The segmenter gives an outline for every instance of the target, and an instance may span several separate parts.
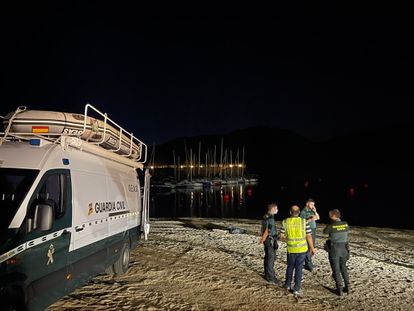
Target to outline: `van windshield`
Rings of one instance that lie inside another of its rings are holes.
[[[1,215],[0,220],[0,234],[4,232],[8,227],[21,203],[25,197],[39,172],[38,170],[22,169],[0,168],[0,211]]]

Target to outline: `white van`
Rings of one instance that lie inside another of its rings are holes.
[[[81,136],[88,128],[86,121],[78,132],[73,132],[73,124],[53,132],[44,130],[52,120],[34,119],[27,125],[33,129],[43,128],[42,132],[21,130],[13,131],[13,123],[18,121],[24,110],[19,110],[7,118],[5,133],[1,133],[0,150],[0,207],[2,214],[0,218],[0,304],[2,309],[43,309],[100,273],[105,272],[120,274],[127,271],[131,249],[136,246],[142,233],[146,236],[149,230],[148,196],[149,174],[145,174],[144,198],[141,198],[140,187],[137,170],[142,170],[146,157],[146,145],[121,128],[114,127],[119,135],[118,147],[129,138],[140,154],[132,158],[125,154],[120,154],[116,144],[113,149],[101,147],[100,141],[89,142]],[[85,108],[84,120],[89,120],[88,111],[93,111],[104,117],[105,124],[92,130],[105,136],[106,127],[112,120],[88,104]]]

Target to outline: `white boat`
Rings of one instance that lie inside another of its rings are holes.
[[[151,185],[151,187],[158,188],[166,188],[170,189],[175,188],[176,185],[174,183],[168,182],[152,182]]]
[[[211,187],[213,184],[211,180],[205,179],[200,179],[196,181],[203,184],[203,187]]]
[[[186,180],[182,180],[184,181],[181,181],[176,184],[176,188],[186,188],[190,189],[195,188],[202,188],[203,186],[203,184],[199,182],[195,182]]]
[[[238,182],[238,180],[234,178],[231,178],[227,180],[227,184],[237,184]]]
[[[39,135],[53,137],[65,135],[77,137],[134,160],[140,159],[142,153],[140,141],[136,139],[133,135],[125,131],[105,115],[107,114],[102,114],[103,120],[96,119],[87,115],[87,108],[93,107],[88,104],[84,114],[78,114],[52,111],[26,110],[26,107],[21,107],[19,111],[13,112],[6,115],[3,121],[4,128],[9,128],[10,133],[18,134],[26,136],[30,134],[34,136]],[[9,127],[10,120],[12,121]]]
[[[213,179],[212,182],[213,185],[216,186],[220,186],[222,184],[222,180],[220,179]]]

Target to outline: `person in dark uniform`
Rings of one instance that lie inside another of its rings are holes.
[[[312,231],[312,234],[313,244],[316,248],[316,227],[317,229],[316,221],[320,219],[319,215],[316,209],[315,202],[313,199],[308,199],[306,203],[305,208],[301,211],[300,216],[301,218],[306,219],[307,223],[309,224]],[[312,261],[312,257],[309,251],[309,249],[305,259],[305,263],[304,268],[309,271],[312,272],[314,268],[314,265]]]
[[[278,247],[277,238],[277,231],[274,216],[278,211],[277,205],[274,202],[268,205],[267,213],[264,216],[262,222],[261,238],[258,244],[264,244],[265,257],[264,258],[264,267],[265,279],[269,282],[280,285],[275,274],[274,266],[276,251]]]
[[[325,244],[325,248],[329,254],[329,260],[333,273],[333,277],[336,284],[336,292],[340,297],[343,292],[350,294],[351,290],[349,281],[349,277],[346,263],[349,258],[349,243],[348,236],[349,228],[348,224],[340,219],[341,215],[340,211],[337,209],[329,211],[329,215],[331,222],[323,231],[324,234],[329,234],[329,238]],[[344,289],[343,287],[342,278],[345,285]]]

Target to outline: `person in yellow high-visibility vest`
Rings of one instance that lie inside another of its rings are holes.
[[[312,236],[312,232],[310,226],[305,219],[300,218],[300,208],[295,205],[290,208],[291,217],[285,219],[282,223],[280,238],[286,240],[287,250],[287,264],[285,284],[284,287],[288,290],[292,290],[294,295],[300,295],[303,267],[308,249],[309,249],[312,257],[315,253]],[[295,271],[294,282],[294,287],[291,288],[293,274],[293,270]]]

